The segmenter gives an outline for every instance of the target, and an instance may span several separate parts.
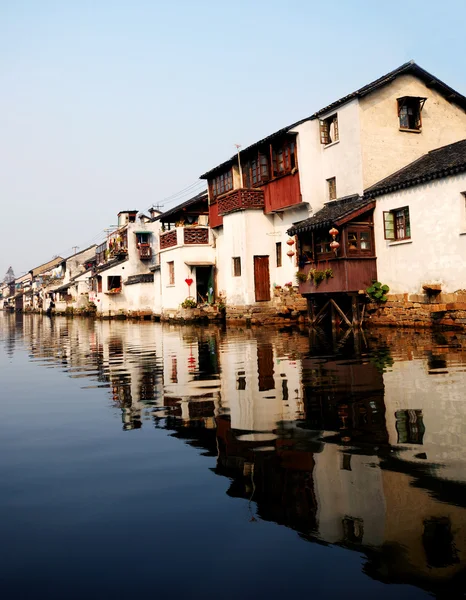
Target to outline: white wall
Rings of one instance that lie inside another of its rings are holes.
[[[290,209],[278,214],[265,215],[262,211],[250,210],[235,212],[225,216],[223,220],[223,228],[219,232],[217,243],[218,289],[226,295],[226,303],[232,305],[249,305],[255,303],[254,268],[254,256],[269,256],[270,287],[272,296],[273,283],[281,286],[290,281],[296,284],[295,275],[298,269],[296,262],[296,254],[290,258],[286,255],[290,248],[286,243],[289,238],[286,232],[293,223],[302,220],[308,216],[307,205],[299,205],[295,208]],[[241,277],[233,277],[233,257],[241,257]],[[282,242],[282,267],[276,267],[276,242]],[[290,247],[296,253],[296,244]]]
[[[196,299],[196,268],[188,265],[185,263],[211,263],[215,266],[216,258],[216,251],[212,244],[213,240],[213,234],[209,230],[210,244],[196,244],[182,245],[184,227],[176,227],[177,239],[180,245],[160,250],[160,280],[157,284],[157,289],[161,289],[161,308],[163,312],[171,310],[177,310],[182,302],[190,295]],[[169,270],[168,263],[174,261],[174,267],[175,281],[174,285],[169,283]],[[190,289],[190,291],[185,281],[188,278],[194,279]]]
[[[363,192],[362,160],[361,149],[359,111],[358,100],[354,100],[319,118],[324,119],[336,113],[338,117],[339,140],[326,146],[321,144],[319,119],[309,120],[293,129],[297,133],[298,163],[300,178],[302,201],[310,204],[312,214],[321,209],[328,200],[328,186],[326,180],[336,176],[337,198]]]
[[[377,197],[374,215],[374,226],[378,280],[390,286],[390,293],[422,293],[422,284],[427,283],[442,283],[442,292],[452,292],[466,288],[466,234],[466,222],[465,199],[461,192],[466,191],[466,173],[437,180],[393,193]],[[383,212],[406,206],[410,207],[411,239],[403,242],[392,242],[384,239]]]

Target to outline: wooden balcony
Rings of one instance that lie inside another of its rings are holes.
[[[335,259],[320,263],[317,267],[318,270],[332,269],[333,277],[323,280],[317,285],[311,280],[299,283],[299,290],[302,295],[347,292],[356,292],[360,290],[364,290],[371,285],[372,281],[377,278],[376,261],[375,257],[367,258],[363,257],[357,258],[347,258]],[[306,264],[300,271],[308,274],[311,269],[316,265]]]
[[[150,260],[152,257],[152,250],[150,244],[146,243],[139,243],[138,248],[138,252],[140,260]]]
[[[184,243],[185,245],[200,244],[209,244],[209,229],[202,227],[191,227],[189,228],[184,228],[183,235]]]
[[[218,208],[218,215],[222,216],[236,211],[250,209],[263,209],[265,204],[264,201],[264,192],[260,189],[248,189],[243,188],[239,189],[235,189],[217,198]]]
[[[161,234],[160,237],[160,250],[164,249],[178,245],[177,244],[177,233],[176,229],[174,229]]]

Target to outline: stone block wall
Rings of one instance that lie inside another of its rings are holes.
[[[289,325],[293,323],[304,323],[307,319],[307,301],[304,297],[300,295],[297,286],[276,286],[273,291],[273,295],[270,301],[266,302],[258,302],[250,305],[238,306],[226,306],[226,320],[227,324],[275,325]]]
[[[466,329],[466,290],[460,290],[454,293],[399,294],[388,294],[388,301],[382,305],[368,304],[366,324],[370,325],[400,327],[428,328],[432,327],[454,329]]]

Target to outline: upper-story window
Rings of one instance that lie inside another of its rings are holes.
[[[320,131],[321,143],[325,145],[330,144],[339,140],[338,118],[337,113],[325,119],[320,121]]]
[[[328,193],[328,199],[329,201],[334,200],[337,198],[336,184],[336,179],[337,178],[333,177],[329,179],[327,179]]]
[[[422,126],[421,114],[426,98],[406,96],[407,97],[397,98],[398,105],[399,127],[401,130],[420,131]]]
[[[229,191],[233,190],[233,180],[232,171],[231,169],[217,176],[211,180],[210,185],[211,197],[216,197]]]
[[[410,222],[409,207],[405,207],[389,211],[384,211],[383,215],[384,217],[384,231],[385,239],[392,240],[400,240],[409,239],[411,236]]]
[[[272,146],[272,171],[273,177],[275,177],[292,172],[296,167],[296,146],[294,140],[287,140],[276,143]]]
[[[270,173],[269,158],[266,153],[258,152],[257,156],[248,161],[242,165],[243,181],[244,187],[249,188],[264,184],[270,179]]]

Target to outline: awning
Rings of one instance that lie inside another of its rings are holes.
[[[185,264],[188,266],[215,266],[215,264],[214,262],[204,261],[185,261]]]

